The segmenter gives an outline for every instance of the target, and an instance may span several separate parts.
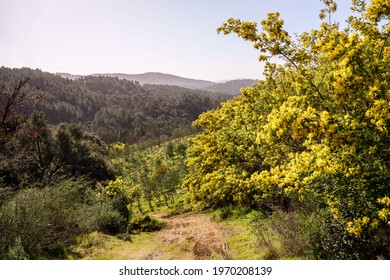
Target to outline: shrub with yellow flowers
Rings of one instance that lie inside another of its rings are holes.
[[[125,186],[124,180],[120,176],[114,180],[110,180],[107,185],[104,186],[100,183],[97,184],[97,196],[100,201],[102,205],[102,211],[98,222],[101,230],[110,233],[118,233],[127,230],[128,224],[131,217],[130,205],[132,201]]]
[[[332,0],[322,0],[325,6],[319,15],[323,21],[319,29],[305,32],[293,39],[283,28],[283,21],[276,12],[271,14],[259,24],[231,18],[217,30],[225,34],[235,33],[250,43],[260,52],[259,60],[265,62],[264,80],[241,91],[241,95],[223,104],[221,108],[202,114],[194,124],[205,129],[192,140],[187,163],[190,170],[183,185],[189,188],[192,200],[211,206],[233,204],[263,207],[298,205],[309,197],[317,202],[328,216],[326,220],[330,243],[322,247],[331,254],[321,256],[328,258],[336,257],[341,258],[365,258],[390,257],[390,249],[384,245],[390,241],[390,202],[390,135],[390,67],[390,2],[386,0],[353,0],[347,28],[340,29],[339,24],[331,21],[338,4]],[[273,56],[286,61],[283,65],[271,63]]]

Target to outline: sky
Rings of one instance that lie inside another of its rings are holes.
[[[54,73],[61,72],[83,75],[99,73],[119,73],[138,74],[148,72],[161,72],[189,78],[217,81],[242,78],[261,79],[263,64],[257,60],[259,53],[252,47],[252,43],[244,41],[233,34],[227,36],[217,33],[216,29],[231,17],[243,20],[260,22],[268,13],[278,11],[285,22],[285,28],[290,34],[299,33],[318,27],[320,22],[318,16],[322,3],[318,0],[0,0],[0,66],[13,68],[28,67]],[[349,13],[350,0],[340,0],[337,18],[343,23]]]

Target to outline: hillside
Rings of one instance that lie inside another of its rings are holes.
[[[136,81],[142,84],[151,84],[168,85],[172,85],[194,89],[200,89],[214,84],[213,82],[204,80],[185,78],[169,74],[160,73],[154,72],[148,72],[143,74],[125,74],[121,73],[105,74],[94,74],[91,76],[99,76],[116,77],[120,79],[123,79],[131,81]]]
[[[190,127],[192,122],[203,112],[216,107],[223,101],[227,100],[228,96],[214,93],[175,86],[146,84],[142,85],[137,82],[122,80],[116,77],[90,76],[83,76],[76,79],[66,78],[38,70],[33,70],[28,68],[14,69],[2,67],[0,71],[0,82],[10,91],[22,80],[30,78],[25,88],[26,92],[44,93],[45,98],[43,102],[33,109],[45,112],[48,123],[54,125],[64,122],[78,122],[87,130],[95,133],[108,143],[119,141],[134,143],[141,140],[151,139],[163,135],[171,136],[185,133]]]
[[[84,75],[76,75],[68,73],[61,72],[57,72],[57,73],[54,74],[61,77],[62,77],[62,78],[74,80],[82,77]]]
[[[161,85],[170,85],[188,88],[193,89],[198,89],[212,92],[225,94],[232,95],[237,95],[240,93],[240,89],[246,87],[253,85],[258,80],[250,79],[239,79],[227,81],[219,82],[214,82],[205,80],[193,79],[181,77],[174,75],[162,73],[152,72],[141,74],[130,74],[118,73],[96,74],[90,76],[105,77],[112,77],[140,83],[142,85],[146,84]],[[67,73],[56,73],[56,75],[69,79],[73,80],[78,79],[84,77],[81,75],[75,75]]]
[[[206,87],[202,88],[204,90],[213,92],[218,93],[222,93],[226,94],[237,95],[240,91],[241,88],[252,86],[255,82],[256,84],[257,80],[249,79],[237,79],[239,80],[234,80],[218,83],[213,84]]]

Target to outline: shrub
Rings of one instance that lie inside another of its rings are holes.
[[[316,258],[314,249],[323,235],[324,235],[323,217],[321,213],[316,211],[304,211],[304,209],[300,209],[288,212],[283,210],[277,209],[270,214],[258,216],[254,221],[255,229],[258,239],[259,245],[263,248],[268,251],[267,258],[272,259],[288,259],[292,258],[307,259]]]
[[[14,197],[3,204],[0,209],[0,258],[4,259],[11,258],[27,258],[31,259],[54,258],[59,257],[53,255],[60,247],[64,247],[70,244],[78,234],[87,232],[95,228],[96,222],[96,206],[90,193],[86,182],[66,180],[59,183],[55,186],[20,190]]]
[[[98,226],[99,230],[105,233],[112,234],[116,234],[125,230],[126,229],[128,220],[123,217],[120,212],[116,210],[109,203],[105,203],[102,207],[100,211],[100,214],[98,218]]]
[[[15,238],[15,242],[13,246],[9,248],[7,255],[7,259],[12,260],[27,260],[28,258],[28,256],[25,251],[23,246],[22,241],[20,237],[16,237],[18,238]]]
[[[144,215],[144,216],[137,217],[130,223],[129,228],[131,231],[144,232],[150,232],[160,230],[165,224],[165,222],[152,218],[148,215]]]
[[[390,259],[390,249],[388,245],[390,242],[390,234],[388,230],[383,227],[376,230],[375,234],[369,231],[358,236],[349,233],[341,223],[333,219],[330,215],[324,219],[324,225],[321,233],[313,244],[313,256],[317,259],[343,259],[347,260],[356,259]]]
[[[190,201],[220,207],[233,204],[240,206],[291,208],[291,204],[307,200],[309,196],[314,196],[325,214],[322,220],[326,229],[318,235],[325,234],[330,243],[321,245],[325,251],[325,256],[333,258],[375,258],[390,257],[388,241],[390,228],[390,148],[389,144],[390,114],[389,27],[389,0],[363,1],[352,1],[352,14],[347,18],[347,28],[340,28],[340,24],[331,20],[337,9],[336,0],[323,0],[324,8],[320,11],[321,24],[319,28],[304,32],[294,38],[289,35],[278,12],[271,13],[259,24],[231,18],[217,30],[226,34],[234,33],[249,42],[260,52],[259,60],[265,61],[264,79],[250,87],[241,90],[242,94],[222,104],[220,108],[204,113],[193,123],[204,130],[191,139],[187,162],[189,172],[182,186],[190,190]],[[294,211],[280,216],[270,216],[293,228],[284,232],[284,228],[275,228],[277,234],[284,236],[301,229]],[[271,57],[277,57],[284,60],[283,64],[275,64]]]
[[[127,228],[129,220],[131,215],[130,211],[128,207],[131,201],[130,200],[124,189],[123,182],[122,178],[118,178],[114,181],[109,181],[107,186],[104,187],[100,186],[97,194],[102,206],[99,217],[98,225],[100,230],[106,233],[113,234],[124,232]]]

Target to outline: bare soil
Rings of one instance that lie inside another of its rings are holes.
[[[182,259],[204,260],[214,258],[219,259],[228,257],[227,233],[223,229],[216,221],[206,214],[202,213],[189,213],[167,218],[162,214],[154,216],[168,223],[162,230],[157,233],[155,237],[161,241],[167,246],[174,245],[183,249]]]

